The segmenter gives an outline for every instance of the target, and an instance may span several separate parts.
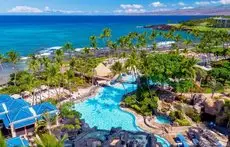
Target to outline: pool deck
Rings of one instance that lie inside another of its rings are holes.
[[[168,142],[169,141],[170,144],[175,145],[175,141],[174,141],[173,137],[165,132],[164,128],[158,129],[160,128],[151,128],[145,124],[145,122],[144,117],[139,114],[137,114],[134,110],[127,108],[122,107],[121,109],[124,111],[128,112],[134,115],[135,117],[136,124],[144,131],[146,131],[146,132],[155,134],[165,138]]]
[[[164,138],[168,141],[170,141],[168,142],[174,146],[175,144],[176,146],[176,142],[174,141],[174,137],[179,133],[185,133],[188,129],[191,126],[181,127],[177,127],[175,130],[174,127],[168,128],[167,128],[163,125],[157,125],[156,127],[152,127],[148,126],[145,122],[145,118],[141,115],[137,113],[133,110],[129,108],[126,108],[122,107],[121,109],[124,111],[128,112],[134,115],[135,116],[135,120],[137,125],[138,126],[143,130],[149,133],[152,133],[160,136]],[[159,127],[160,126],[162,127]]]

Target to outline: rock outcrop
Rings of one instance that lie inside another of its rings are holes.
[[[221,110],[223,108],[224,104],[225,103],[223,99],[216,100],[214,99],[208,98],[204,103],[204,109],[205,113],[212,115],[216,115],[214,116],[218,115],[218,114]]]

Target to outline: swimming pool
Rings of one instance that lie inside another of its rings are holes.
[[[115,84],[107,87],[103,87],[99,90],[98,94],[93,97],[92,97],[81,103],[79,103],[75,104],[75,110],[79,111],[82,115],[82,119],[85,119],[85,122],[91,127],[97,126],[98,129],[102,129],[109,130],[113,127],[120,127],[125,130],[132,131],[141,131],[141,129],[136,125],[135,121],[135,117],[130,113],[121,110],[119,105],[122,98],[124,94],[131,92],[135,90],[136,90],[137,86],[136,84],[131,84],[127,83],[121,84],[117,83]],[[163,146],[165,147],[169,146],[169,143],[161,137],[157,136],[157,140],[162,143]],[[126,76],[125,79],[128,80],[133,80],[133,76]]]
[[[170,119],[164,116],[156,116],[155,118],[155,122],[161,124],[170,124],[171,123]]]

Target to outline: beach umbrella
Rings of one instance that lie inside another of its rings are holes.
[[[31,93],[29,91],[25,91],[20,94],[24,97],[25,97],[30,95]]]
[[[12,98],[17,99],[21,98],[22,97],[18,94],[13,94],[15,95],[11,95]]]
[[[45,85],[41,85],[40,88],[42,90],[47,90],[48,88],[49,87]]]

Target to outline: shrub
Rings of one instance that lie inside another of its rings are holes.
[[[58,100],[53,98],[48,98],[50,99],[47,99],[44,101],[41,102],[49,102],[54,105],[56,106],[58,102]]]
[[[199,114],[193,110],[194,111],[190,111],[186,112],[186,115],[191,118],[194,122],[200,122],[201,120],[200,114]]]
[[[171,111],[169,115],[170,118],[174,121],[177,119],[184,119],[184,117],[181,111]]]
[[[124,99],[124,103],[129,106],[135,104],[136,102],[135,103],[136,96],[134,95],[130,95],[132,96],[128,96],[128,97]]]
[[[175,122],[176,122],[181,126],[190,126],[191,125],[189,121],[185,119],[176,119]]]
[[[72,109],[73,105],[73,103],[69,102],[65,103],[60,107],[60,113],[62,117],[67,118],[80,118],[81,116],[82,115],[78,112]]]

